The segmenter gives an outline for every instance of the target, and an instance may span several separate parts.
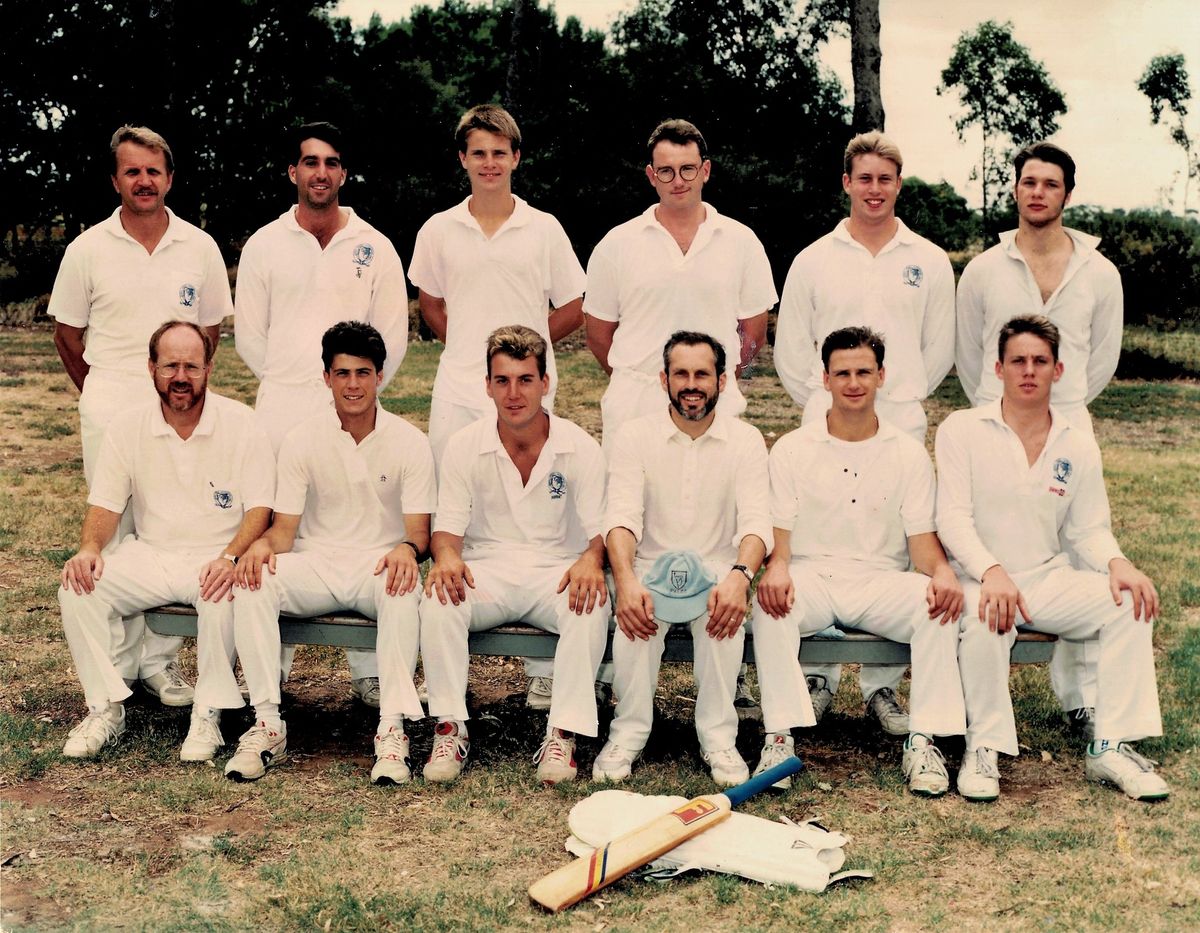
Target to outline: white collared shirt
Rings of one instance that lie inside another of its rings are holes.
[[[676,427],[665,404],[661,410],[628,422],[617,431],[609,467],[608,504],[605,521],[606,533],[619,526],[630,530],[638,541],[637,560],[653,561],[666,552],[683,549],[695,551],[705,562],[733,564],[743,537],[756,534],[769,550],[773,539],[768,501],[769,478],[766,447],[761,433],[753,426],[719,411],[706,433],[693,440]]]
[[[1109,561],[1123,556],[1113,536],[1099,448],[1089,433],[1073,426],[1052,405],[1051,426],[1044,448],[1035,462],[1030,466],[1020,438],[1003,420],[1000,399],[978,408],[953,412],[940,426],[935,439],[938,471],[937,518],[939,537],[949,553],[971,577],[979,581],[988,568],[999,563],[1009,575],[1068,562],[1065,547],[1069,545],[1091,568],[1106,572]]]
[[[470,196],[451,209],[431,216],[418,233],[408,275],[413,284],[428,294],[446,301],[447,319],[446,340],[431,395],[484,414],[495,410],[484,388],[487,336],[500,325],[521,324],[537,331],[548,343],[547,370],[551,378],[551,401],[557,380],[548,324],[549,306],[557,308],[583,296],[585,274],[560,223],[552,215],[536,209],[514,195],[514,212],[489,239],[469,209]]]
[[[431,514],[436,505],[436,484],[431,449],[425,434],[404,419],[377,406],[375,429],[358,444],[343,428],[332,404],[325,410],[293,428],[285,438],[279,454],[279,481],[274,507],[276,512],[301,516],[295,547],[297,551],[321,549],[387,550],[406,539],[405,514]]]
[[[932,464],[923,446],[882,419],[875,437],[855,443],[830,437],[824,417],[780,438],[770,452],[771,506],[773,526],[789,531],[792,560],[848,561],[868,569],[906,570],[910,562],[907,539],[935,531],[935,482]]]
[[[92,368],[146,376],[149,337],[167,320],[185,320],[203,327],[216,325],[233,312],[226,268],[214,238],[167,209],[168,228],[151,254],[122,227],[119,207],[111,216],[80,234],[67,248],[57,274],[47,313],[61,324],[87,329],[84,359]]]
[[[774,362],[782,383],[797,405],[806,406],[813,392],[823,390],[821,345],[832,331],[851,326],[868,326],[884,337],[886,378],[878,397],[894,403],[921,401],[935,390],[952,367],[954,350],[954,274],[948,257],[942,249],[907,228],[898,218],[895,236],[875,255],[850,236],[846,218],[830,232],[801,251],[793,261],[784,286],[776,330]]]
[[[464,537],[463,558],[510,557],[516,552],[533,564],[557,563],[578,558],[595,536],[601,534],[605,497],[605,462],[599,445],[585,430],[565,419],[550,414],[549,435],[526,484],[498,436],[496,415],[492,414],[460,430],[449,439],[441,462],[438,506],[433,529]]]
[[[241,256],[237,278],[235,334],[236,350],[259,380],[291,385],[322,386],[321,338],[327,329],[340,321],[357,320],[372,324],[383,337],[387,353],[383,369],[385,386],[397,371],[408,347],[408,299],[402,263],[390,240],[347,208],[340,208],[349,218],[323,250],[314,236],[299,226],[293,207],[249,237]]]
[[[184,441],[164,419],[160,400],[122,412],[112,420],[105,435],[87,502],[119,515],[131,500],[136,537],[153,547],[168,550],[212,549],[216,558],[237,533],[245,512],[256,507],[271,508],[275,487],[275,463],[270,444],[247,406],[208,390],[201,417],[191,436]]]
[[[1000,233],[1000,242],[969,262],[962,275],[958,287],[956,367],[965,392],[973,405],[982,405],[1002,396],[1002,382],[995,374],[1000,329],[1013,317],[1037,313],[1047,316],[1060,330],[1059,360],[1064,364],[1063,376],[1052,388],[1052,404],[1067,410],[1087,405],[1101,393],[1117,369],[1123,333],[1123,297],[1120,275],[1113,263],[1095,250],[1100,238],[1065,227],[1075,247],[1058,288],[1044,304],[1038,284],[1015,242],[1017,230]]]

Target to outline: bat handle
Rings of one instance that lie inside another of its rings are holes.
[[[803,767],[802,761],[797,757],[792,757],[743,783],[727,789],[722,793],[730,800],[731,806],[735,807],[784,778],[799,772]]]

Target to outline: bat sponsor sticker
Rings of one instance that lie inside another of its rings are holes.
[[[718,809],[716,805],[702,798],[696,798],[682,805],[671,812],[683,825],[689,825],[705,817]]]

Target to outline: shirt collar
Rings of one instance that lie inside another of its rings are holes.
[[[533,215],[532,209],[526,201],[513,193],[514,207],[513,212],[497,232],[497,234],[505,230],[525,226],[531,222]],[[471,213],[469,207],[471,196],[469,195],[463,200],[448,210],[448,214],[454,220],[473,230],[482,232],[479,223]]]
[[[866,441],[888,441],[897,438],[900,432],[892,423],[876,415],[878,426],[876,434],[869,438],[862,439]],[[815,439],[824,443],[831,443],[836,440],[842,443],[853,443],[834,438],[828,431],[828,422],[826,417],[822,416],[809,423]]]
[[[1071,238],[1075,247],[1075,251],[1081,258],[1086,260],[1092,252],[1094,252],[1101,241],[1100,237],[1072,228],[1063,227],[1064,232]],[[1024,260],[1015,242],[1017,230],[1013,229],[999,233],[998,239],[999,244],[1008,256]]]
[[[347,220],[346,224],[331,238],[331,243],[338,238],[355,234],[363,227],[364,223],[350,206],[339,206],[339,211]],[[282,214],[280,218],[288,229],[312,237],[311,233],[301,227],[296,218],[297,205],[292,205]]]
[[[163,205],[168,217],[168,227],[155,250],[167,243],[183,239],[185,235],[182,224],[170,208]],[[125,229],[120,219],[121,208],[119,205],[109,217],[103,222],[114,236],[136,243],[137,242]]]
[[[893,236],[877,255],[881,254],[893,247],[893,244],[900,245],[911,245],[917,242],[919,236],[908,228],[900,218],[896,217],[897,228]],[[865,250],[867,248],[852,237],[848,228],[849,218],[847,217],[838,223],[832,234],[833,238],[839,241]]]
[[[549,413],[549,430],[546,444],[554,454],[562,452],[571,452],[575,450],[574,442],[565,429],[561,425],[564,419]],[[507,456],[498,433],[498,420],[494,418],[489,420],[489,428],[484,433],[479,452],[481,455],[502,453]]]
[[[198,424],[192,433],[191,437],[212,435],[216,425],[217,414],[215,410],[218,403],[213,400],[220,397],[213,392],[207,389],[203,409]],[[154,411],[151,417],[150,431],[152,436],[172,436],[178,438],[178,434],[172,426],[168,424],[163,415],[161,401],[156,400]]]
[[[677,435],[691,443],[692,439],[677,427],[670,415],[671,408],[669,401],[657,416],[656,428],[662,438],[669,441]],[[729,435],[728,418],[718,409],[715,417],[706,432],[695,439],[697,441],[704,437],[711,437],[717,440],[726,441]]]
[[[703,202],[706,212],[704,221],[700,224],[700,229],[710,227],[715,232],[727,226],[728,218],[720,214],[714,205],[707,201]],[[664,229],[655,216],[655,212],[660,202],[654,202],[637,218],[643,228],[651,228]]]
[[[1061,434],[1071,429],[1071,425],[1068,419],[1062,415],[1055,405],[1050,404],[1051,427],[1048,433],[1046,443],[1046,448]],[[978,408],[980,418],[984,420],[991,420],[1007,430],[1012,431],[1003,420],[1002,409],[1002,396]]]

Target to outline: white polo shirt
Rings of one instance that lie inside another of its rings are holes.
[[[846,561],[870,570],[907,570],[910,563],[907,538],[936,531],[934,470],[924,447],[883,419],[874,438],[852,443],[830,437],[824,417],[780,438],[770,451],[771,508],[774,527],[790,531],[792,560]]]
[[[610,231],[595,248],[588,262],[585,311],[599,320],[618,323],[608,358],[613,370],[629,369],[655,379],[662,368],[662,348],[672,333],[679,330],[703,331],[721,342],[726,351],[728,383],[722,404],[726,414],[737,415],[746,408],[734,374],[742,351],[737,322],[763,314],[778,300],[767,255],[760,241],[747,226],[720,214],[713,205],[705,203],[706,216],[686,254],[655,217],[656,205]]]
[[[321,338],[327,329],[340,321],[355,320],[372,324],[383,337],[387,353],[383,371],[385,385],[397,371],[408,347],[408,299],[402,263],[390,240],[347,208],[339,208],[349,219],[323,250],[314,236],[298,225],[293,207],[251,236],[242,252],[237,275],[235,340],[238,353],[259,380],[291,385],[322,385]]]
[[[122,227],[119,208],[105,220],[82,233],[68,245],[57,275],[47,313],[62,324],[87,330],[84,360],[94,369],[145,376],[149,338],[160,325],[169,320],[185,320],[203,327],[216,325],[233,312],[226,267],[214,238],[167,209],[168,229],[151,254]]]
[[[801,251],[793,261],[785,283],[776,329],[774,363],[783,385],[798,405],[806,406],[813,392],[822,390],[821,344],[832,331],[851,326],[868,326],[884,337],[886,379],[878,396],[893,403],[922,401],[938,387],[954,361],[954,274],[948,257],[942,249],[907,228],[898,218],[895,236],[875,255],[850,235],[846,218],[835,229]]]
[[[553,393],[557,383],[548,323],[549,306],[560,307],[582,296],[586,278],[563,228],[556,219],[514,195],[514,212],[489,239],[469,209],[470,196],[454,207],[429,218],[418,233],[408,275],[413,284],[430,295],[445,300],[447,309],[446,345],[440,359],[432,395],[456,405],[479,410],[481,415],[495,410],[484,389],[487,336],[498,327],[517,323],[535,330],[548,342],[547,367]]]
[[[533,566],[578,559],[593,537],[602,534],[605,494],[605,463],[599,444],[578,425],[550,414],[549,435],[526,484],[501,442],[495,415],[481,419],[453,434],[447,445],[440,470],[439,501],[433,529],[464,537],[463,554],[465,560],[493,557],[511,558],[516,551]]]
[[[1010,574],[1069,563],[1064,548],[1069,545],[1090,567],[1106,572],[1109,560],[1124,556],[1113,536],[1099,448],[1089,433],[1073,426],[1051,406],[1052,423],[1045,446],[1035,463],[1030,467],[1020,438],[1002,419],[1000,399],[981,407],[954,412],[940,425],[935,439],[938,471],[937,524],[942,543],[967,574],[979,581],[991,565],[1000,564]]]
[[[407,538],[404,514],[431,514],[436,506],[436,484],[431,450],[425,434],[404,419],[377,406],[375,429],[358,444],[342,427],[333,404],[290,430],[279,452],[278,488],[274,504],[275,512],[301,516],[294,550],[338,549],[359,551],[388,550]]]
[[[977,406],[1001,397],[1003,384],[995,374],[1000,329],[1013,317],[1037,313],[1047,316],[1060,330],[1059,358],[1064,364],[1063,376],[1052,388],[1052,403],[1062,409],[1086,406],[1098,396],[1116,372],[1123,334],[1123,293],[1118,269],[1095,249],[1100,238],[1065,227],[1075,247],[1058,288],[1044,304],[1038,284],[1015,242],[1016,230],[1002,233],[997,244],[969,262],[960,279],[958,291],[956,358],[957,371],[967,397]]]
[[[768,499],[769,480],[767,452],[762,435],[754,426],[719,411],[707,432],[694,440],[676,428],[664,404],[660,411],[629,421],[618,430],[609,467],[608,504],[605,521],[606,533],[619,526],[631,530],[638,542],[638,561],[652,561],[668,551],[686,549],[694,551],[706,562],[734,564],[740,543],[748,535],[757,535],[769,550],[773,539]]]
[[[186,441],[164,420],[160,400],[122,412],[112,420],[105,435],[87,503],[120,514],[131,499],[136,537],[153,547],[168,550],[212,549],[216,558],[238,532],[245,511],[259,507],[271,508],[275,489],[275,463],[270,444],[259,429],[251,408],[208,390],[198,426]]]

